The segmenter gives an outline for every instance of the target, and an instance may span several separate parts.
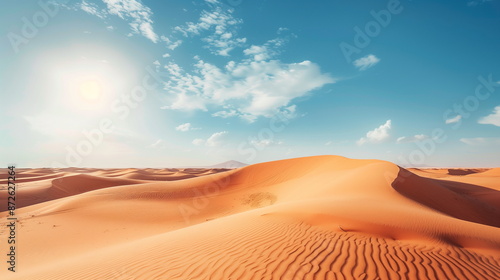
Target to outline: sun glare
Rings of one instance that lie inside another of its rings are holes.
[[[82,82],[81,82],[79,86],[79,93],[82,98],[87,101],[91,102],[95,102],[99,100],[102,94],[102,88],[99,82],[95,80],[87,80]]]
[[[76,48],[66,52],[55,50],[44,55],[35,65],[41,69],[45,69],[47,73],[47,82],[43,92],[53,100],[51,104],[62,110],[67,110],[73,118],[79,117],[87,119],[91,116],[103,115],[113,113],[112,107],[121,97],[121,93],[126,93],[138,83],[137,72],[134,61],[113,49],[106,47],[88,47]]]

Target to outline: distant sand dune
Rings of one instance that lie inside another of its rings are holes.
[[[198,177],[173,181],[135,180],[130,175],[174,177],[194,170],[94,170],[90,173],[54,179],[46,192],[59,199],[36,204],[18,210],[20,229],[19,240],[20,272],[14,275],[0,271],[1,279],[349,279],[500,279],[500,199],[496,169],[472,174],[455,176],[444,172],[443,177],[433,178],[437,172],[416,171],[420,176],[387,162],[374,160],[354,160],[333,156],[317,156],[257,164],[214,174],[217,170],[197,170]],[[4,234],[6,221],[3,217],[0,233]]]
[[[166,170],[150,169],[147,171],[135,169],[110,169],[106,170],[67,168],[62,170],[43,169],[39,172],[31,169],[20,169],[16,175],[16,181],[18,189],[17,194],[17,207],[23,207],[82,193],[103,188],[135,184],[145,183],[149,181],[171,181],[178,180],[211,174],[226,171],[225,169],[215,169],[191,171],[190,174],[179,172],[179,169]],[[1,189],[5,190],[7,186],[7,175],[5,180],[0,180]],[[7,192],[0,192],[0,201],[4,201],[7,196]],[[0,211],[6,211],[7,204],[0,204]],[[75,173],[75,170],[82,173]]]
[[[456,176],[464,176],[474,174],[480,174],[487,171],[490,171],[490,169],[480,168],[473,169],[463,168],[450,168],[452,169],[444,168],[440,169],[436,168],[427,169],[413,168],[409,168],[408,170],[418,175],[422,175],[427,177],[438,178],[446,177],[451,175]]]

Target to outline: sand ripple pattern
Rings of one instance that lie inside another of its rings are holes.
[[[499,279],[500,271],[500,259],[477,254],[462,248],[446,245],[428,246],[345,232],[333,232],[300,223],[278,223],[274,220],[262,217],[253,220],[247,227],[238,227],[221,231],[216,234],[212,231],[200,231],[198,240],[193,240],[191,231],[183,238],[175,235],[176,240],[169,240],[166,234],[141,241],[141,250],[124,247],[112,252],[101,255],[92,262],[87,262],[69,270],[62,266],[59,271],[50,271],[38,273],[28,279],[52,280],[59,279],[217,279],[280,279],[285,280],[318,279],[361,279],[365,280],[388,279],[449,279],[482,280]]]

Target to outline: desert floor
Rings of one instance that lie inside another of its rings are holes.
[[[0,262],[0,279],[123,279],[376,279],[500,279],[500,169],[404,169],[389,162],[374,160],[356,160],[335,156],[317,156],[257,164],[232,170],[214,169],[17,169],[16,274],[7,270],[7,237],[9,233],[7,215],[7,169],[0,169]]]

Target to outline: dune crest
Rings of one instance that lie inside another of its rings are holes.
[[[107,178],[99,171],[52,180],[54,198],[65,192],[65,197],[28,206],[18,210],[23,232],[19,241],[23,246],[19,253],[23,258],[23,266],[17,275],[0,274],[6,279],[497,279],[500,272],[500,195],[494,187],[496,171],[436,178],[416,174],[391,163],[377,160],[356,160],[335,156],[316,156],[256,164],[216,174],[209,170],[198,171],[202,176],[172,181],[145,181],[129,179],[130,171],[110,170]],[[155,175],[153,170],[142,171],[144,178]],[[164,170],[175,177],[177,171]]]

